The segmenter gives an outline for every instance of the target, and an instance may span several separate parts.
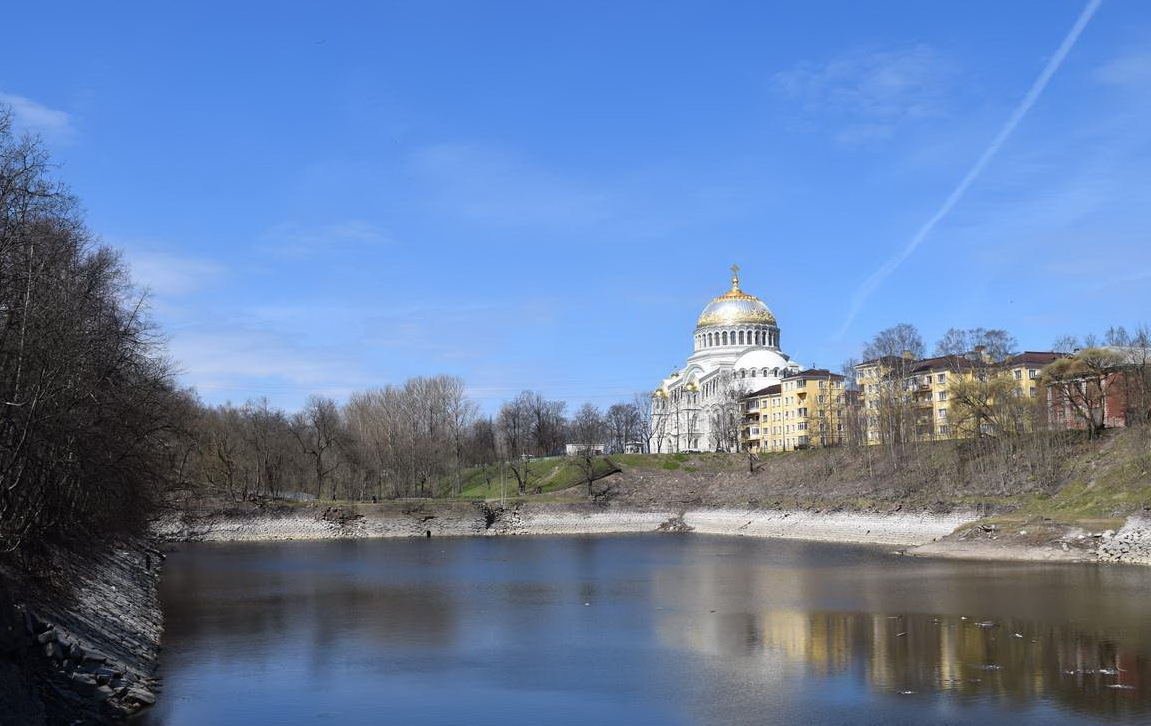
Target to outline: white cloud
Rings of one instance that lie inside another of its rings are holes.
[[[888,138],[905,126],[922,120],[946,115],[958,73],[956,65],[930,47],[920,45],[908,49],[870,50],[859,51],[821,63],[803,62],[792,69],[774,74],[771,84],[777,93],[796,104],[800,126],[831,133],[840,143],[855,144]]]
[[[69,114],[46,106],[26,97],[0,91],[0,105],[6,105],[11,109],[13,124],[17,130],[35,133],[58,140],[65,140],[71,137],[73,130]]]
[[[1120,56],[1101,67],[1095,76],[1102,84],[1136,89],[1146,96],[1151,90],[1151,53],[1137,51]]]
[[[344,250],[352,247],[390,245],[392,239],[374,223],[364,220],[353,219],[326,225],[310,226],[289,222],[276,225],[263,234],[265,252],[287,257],[306,258],[336,250]]]
[[[299,336],[257,325],[246,325],[231,321],[227,325],[213,326],[202,325],[176,331],[169,340],[168,349],[181,368],[185,383],[194,386],[208,403],[235,402],[266,395],[276,405],[295,410],[309,394],[327,395],[340,399],[368,385],[350,351],[344,347],[302,343]]]
[[[125,254],[130,267],[132,280],[135,284],[150,291],[153,295],[163,298],[182,297],[198,291],[213,284],[227,274],[227,269],[222,265],[212,260],[200,259],[154,251],[130,251]]]

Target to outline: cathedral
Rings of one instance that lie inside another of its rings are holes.
[[[661,382],[652,397],[650,452],[655,453],[690,451],[738,451],[742,397],[747,393],[780,383],[782,378],[799,372],[801,367],[780,351],[780,332],[775,316],[760,299],[741,290],[737,266],[732,266],[731,290],[713,299],[704,309],[697,320],[693,338],[693,352],[683,367]]]

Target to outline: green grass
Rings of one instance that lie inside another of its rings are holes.
[[[585,483],[585,474],[575,459],[557,457],[527,462],[521,470],[528,496],[536,497],[565,490]],[[495,465],[487,468],[476,468],[465,470],[459,498],[467,499],[518,497],[517,480],[509,466]],[[597,476],[606,475],[613,467],[603,459],[596,459],[593,466]]]

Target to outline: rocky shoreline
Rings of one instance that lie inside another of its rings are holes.
[[[1094,561],[1151,564],[1151,522],[1134,518],[1118,532],[1092,532],[1045,523],[1026,530],[1003,531],[993,526],[975,525],[980,516],[975,510],[940,512],[894,510],[885,512],[829,509],[689,508],[679,510],[605,507],[588,504],[431,503],[415,501],[402,505],[360,505],[345,507],[289,507],[203,512],[166,519],[157,526],[157,534],[171,541],[265,541],[384,537],[507,536],[599,534],[674,531],[731,536],[782,538],[887,546],[915,556],[1016,560],[1084,562]]]
[[[168,519],[158,524],[157,534],[172,541],[265,541],[383,537],[501,536],[630,533],[661,531],[679,531],[723,535],[805,539],[849,543],[914,546],[942,538],[963,524],[979,517],[972,511],[945,513],[913,512],[866,512],[753,509],[622,509],[579,504],[502,505],[492,502],[468,504],[414,505],[403,509],[370,505],[350,507],[299,507],[250,511],[213,512]]]
[[[118,722],[155,702],[156,673],[162,629],[162,615],[156,594],[163,555],[147,541],[122,542],[103,554],[95,554],[81,562],[58,563],[52,583],[27,583],[4,594],[0,609],[0,648],[5,656],[0,671],[0,695],[5,706],[0,723],[85,725]]]
[[[1151,563],[1151,520],[1134,516],[1118,531],[1092,532],[1043,522],[1024,529],[1006,530],[976,523],[981,514],[971,509],[946,512],[910,511],[851,511],[835,509],[691,508],[684,509],[603,507],[590,504],[501,504],[497,502],[462,503],[414,501],[404,505],[360,505],[345,507],[290,507],[201,512],[167,519],[157,525],[156,534],[170,541],[267,541],[383,537],[572,535],[676,531],[718,535],[781,538],[887,546],[911,556],[1027,561]]]

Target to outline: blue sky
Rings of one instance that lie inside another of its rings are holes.
[[[6,61],[0,64],[0,100],[13,106],[19,126],[40,134],[103,241],[123,250],[188,384],[209,404],[264,396],[291,410],[313,392],[336,397],[418,375],[458,374],[487,412],[522,389],[605,407],[653,386],[689,355],[694,320],[710,298],[725,291],[731,263],[741,265],[744,289],[763,298],[780,319],[783,349],[802,364],[836,368],[878,330],[903,321],[919,326],[930,348],[948,327],[1003,327],[1027,349],[1047,349],[1056,337],[1151,321],[1151,4],[1135,0],[1042,0],[1010,2],[537,2],[221,3],[21,3],[6,10]],[[1049,78],[1028,107],[1020,106],[1046,70]]]

